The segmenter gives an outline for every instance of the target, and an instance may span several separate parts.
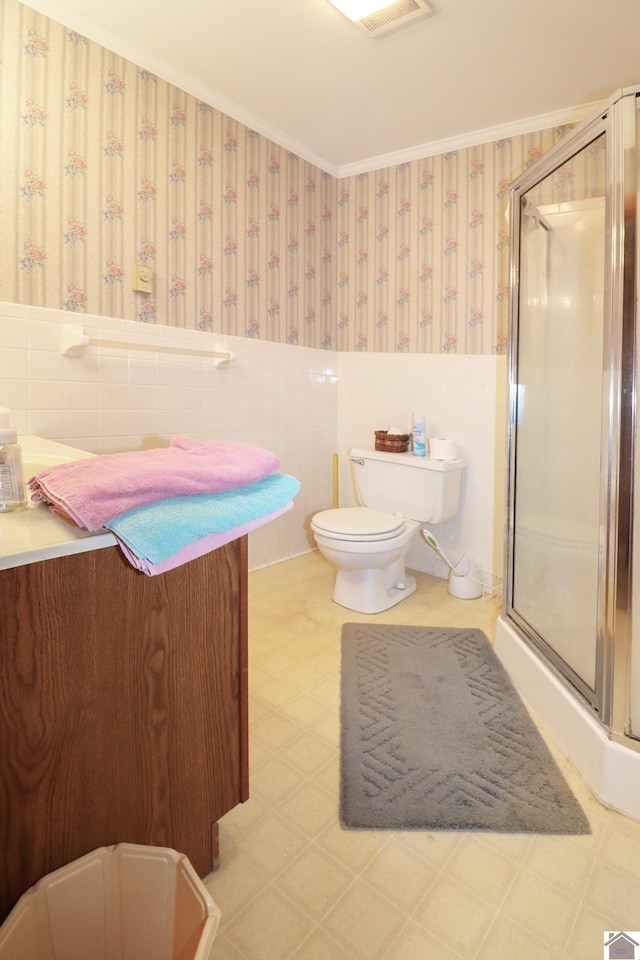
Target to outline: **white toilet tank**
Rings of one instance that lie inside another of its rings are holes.
[[[460,460],[443,461],[415,456],[411,453],[392,453],[352,448],[349,453],[356,492],[361,505],[425,523],[440,523],[455,516],[458,510],[464,461]]]

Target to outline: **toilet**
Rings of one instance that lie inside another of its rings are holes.
[[[416,591],[415,578],[405,572],[405,559],[412,539],[422,524],[437,524],[455,516],[458,509],[464,463],[460,460],[443,461],[414,456],[410,453],[393,453],[352,448],[349,452],[355,489],[360,506],[324,510],[314,515],[311,526],[319,550],[337,569],[333,598],[336,603],[360,613],[375,614],[390,608]]]

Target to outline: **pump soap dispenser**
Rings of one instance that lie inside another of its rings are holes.
[[[10,427],[10,409],[0,407],[0,512],[5,512],[23,509],[26,505],[26,497],[23,470],[21,449],[17,441],[17,432],[15,428]]]

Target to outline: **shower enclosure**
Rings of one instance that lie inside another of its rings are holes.
[[[574,130],[516,180],[511,189],[511,320],[507,519],[504,610],[496,629],[496,649],[523,695],[603,801],[640,820],[640,636],[634,628],[633,601],[636,594],[634,554],[634,515],[636,427],[636,254],[640,87],[622,89],[593,117]]]

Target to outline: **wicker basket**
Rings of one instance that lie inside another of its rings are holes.
[[[407,451],[410,437],[410,434],[390,434],[385,430],[377,430],[375,433],[375,450],[380,451],[402,453]]]

